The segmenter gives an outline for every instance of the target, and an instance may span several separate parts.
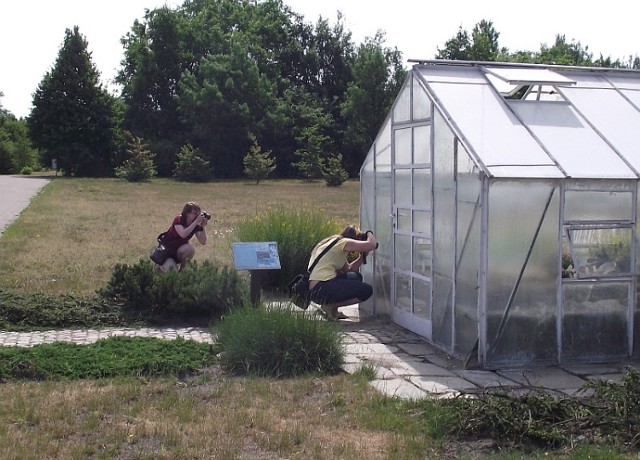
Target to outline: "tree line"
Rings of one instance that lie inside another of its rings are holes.
[[[242,178],[248,165],[262,162],[273,176],[314,179],[330,171],[334,178],[357,176],[360,167],[405,78],[401,52],[386,45],[383,31],[356,46],[339,13],[334,25],[320,16],[315,24],[309,23],[280,0],[186,0],[180,7],[148,10],[141,21],[136,20],[121,41],[124,53],[116,80],[122,90],[119,95],[111,95],[100,81],[84,37],[77,27],[67,30],[53,69],[45,74],[34,94],[32,111],[26,120],[18,120],[0,107],[0,173],[16,173],[27,167],[49,166],[54,158],[65,175],[86,176],[112,176],[131,160],[131,141],[147,153],[146,160],[153,158],[154,174],[169,177],[184,169],[184,155],[206,166],[209,178]],[[437,59],[550,63],[569,65],[640,68],[637,56],[626,63],[601,56],[595,59],[587,48],[558,34],[553,46],[542,45],[539,51],[510,51],[499,44],[499,35],[491,21],[481,20],[470,33],[462,28],[436,52]]]

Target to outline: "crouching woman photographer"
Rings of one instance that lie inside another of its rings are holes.
[[[169,256],[163,264],[158,266],[161,271],[166,272],[171,269],[182,270],[195,255],[195,247],[190,244],[189,240],[195,235],[201,245],[205,245],[207,241],[206,227],[211,215],[203,212],[198,204],[194,202],[187,202],[184,206],[181,214],[175,217],[171,226],[162,241],[163,245],[169,249]]]
[[[338,311],[339,307],[351,305],[367,300],[373,294],[373,288],[363,281],[363,277],[358,271],[359,267],[366,262],[366,255],[377,248],[376,238],[370,230],[364,233],[354,226],[348,226],[339,234],[324,239],[317,244],[312,251],[309,266],[330,245],[335,242],[332,246],[317,263],[309,277],[310,299],[321,306],[330,319],[343,319],[348,317]],[[358,252],[359,256],[351,262],[347,261],[350,252]]]

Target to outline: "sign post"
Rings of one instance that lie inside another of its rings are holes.
[[[260,300],[262,281],[264,270],[277,269],[281,268],[277,246],[277,242],[243,242],[232,244],[233,260],[235,270],[249,270],[251,279],[250,290],[250,298],[253,303],[258,303]]]

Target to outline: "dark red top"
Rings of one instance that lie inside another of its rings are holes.
[[[197,225],[187,238],[182,238],[178,233],[175,227],[177,224],[181,225],[185,228],[189,226],[186,223],[186,219],[184,219],[182,215],[177,215],[174,219],[172,224],[162,241],[162,244],[169,249],[172,258],[176,259],[177,252],[178,248],[185,244],[187,244],[196,232],[204,230],[201,226]]]

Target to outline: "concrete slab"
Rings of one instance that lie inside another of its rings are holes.
[[[390,369],[398,375],[409,376],[439,376],[454,377],[456,375],[446,369],[431,363],[417,360],[415,359],[404,359],[394,364]]]
[[[453,372],[460,377],[474,384],[481,389],[494,388],[509,388],[521,385],[520,384],[512,380],[497,374],[491,371],[469,370],[456,370]]]
[[[403,399],[421,399],[426,397],[427,393],[404,379],[399,379],[383,380],[378,379],[370,382],[370,385],[383,394],[392,397],[397,397]]]
[[[413,376],[408,377],[409,381],[426,392],[430,394],[458,393],[460,392],[476,390],[478,388],[474,384],[458,377],[434,376]]]
[[[579,389],[587,381],[560,368],[552,367],[547,368],[539,368],[512,370],[503,370],[497,371],[498,374],[509,379],[517,382],[523,385],[555,390]]]

